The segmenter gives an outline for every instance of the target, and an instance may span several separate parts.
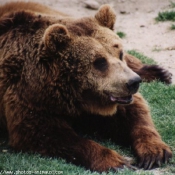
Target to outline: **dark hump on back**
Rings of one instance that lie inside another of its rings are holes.
[[[71,23],[67,26],[68,30],[72,33],[79,36],[92,36],[94,32],[96,25],[94,21],[92,19],[88,18],[83,18],[81,19],[80,19]]]
[[[35,31],[40,28],[44,27],[46,25],[46,21],[44,19],[43,20],[41,15],[36,15],[31,12],[25,11],[21,10],[23,11],[18,11],[10,13],[8,13],[0,18],[0,35],[1,35],[7,32],[12,29],[17,29],[18,27],[19,31],[21,31],[25,33],[31,31]]]

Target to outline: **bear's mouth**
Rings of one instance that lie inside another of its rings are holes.
[[[130,104],[133,100],[132,95],[127,96],[123,97],[114,97],[113,95],[109,95],[111,101],[114,102],[118,103],[119,104]]]

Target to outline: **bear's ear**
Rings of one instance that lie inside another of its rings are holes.
[[[67,45],[70,40],[70,35],[66,27],[66,26],[59,24],[54,24],[50,26],[45,30],[44,37],[44,43],[47,48],[48,48],[53,52],[55,52],[61,48],[62,48]]]
[[[101,25],[107,27],[112,30],[113,30],[116,19],[116,15],[114,11],[111,7],[110,5],[104,4],[106,5],[102,5],[96,14],[95,17],[99,23]]]

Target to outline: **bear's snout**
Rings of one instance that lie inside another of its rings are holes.
[[[138,90],[139,86],[142,81],[140,77],[141,76],[137,76],[131,79],[126,83],[127,89],[128,89],[130,94],[135,94]]]

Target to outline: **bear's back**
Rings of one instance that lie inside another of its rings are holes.
[[[37,3],[31,2],[10,2],[12,3],[8,3],[0,7],[0,17],[7,13],[11,12],[20,11],[21,9],[26,11],[26,10],[31,12],[43,14],[49,15],[66,16],[67,16],[66,14],[59,12],[53,9],[51,9],[48,7]]]

